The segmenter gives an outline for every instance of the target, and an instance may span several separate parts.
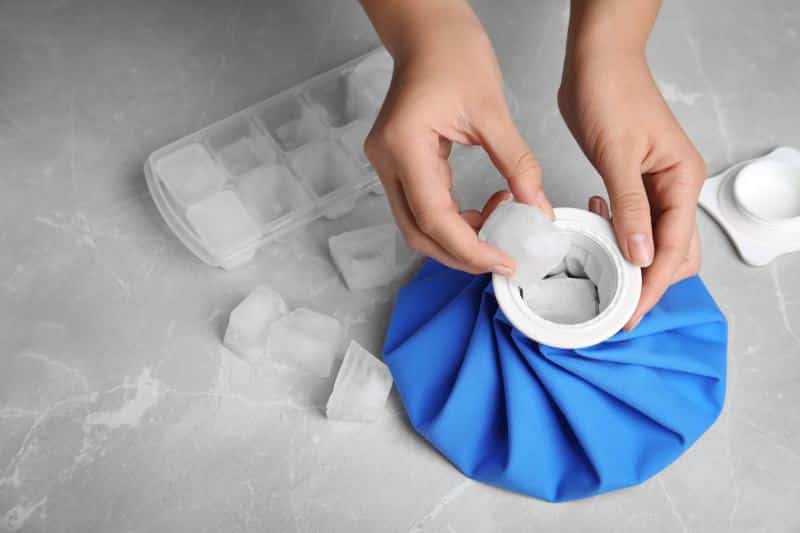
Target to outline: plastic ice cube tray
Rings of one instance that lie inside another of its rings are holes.
[[[263,244],[321,216],[336,218],[352,210],[361,194],[383,192],[377,177],[364,156],[362,146],[391,81],[392,59],[385,49],[380,48],[295,86],[153,152],[145,163],[145,174],[150,192],[160,212],[170,228],[191,251],[207,264],[228,269],[248,262]],[[477,173],[480,148],[455,146],[451,159],[457,184]],[[511,111],[515,115],[515,100],[507,93]]]

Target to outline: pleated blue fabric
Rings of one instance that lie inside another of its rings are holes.
[[[700,437],[719,415],[725,395],[727,323],[698,276],[674,284],[631,333],[621,332],[604,342],[588,348],[565,350],[538,344],[512,327],[495,301],[490,275],[472,276],[428,260],[412,281],[399,292],[385,342],[384,355],[412,426],[465,475],[486,483],[550,501],[574,500],[641,483],[670,464]]]

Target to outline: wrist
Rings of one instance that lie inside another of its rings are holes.
[[[385,46],[397,63],[402,63],[409,57],[418,53],[424,53],[447,35],[475,32],[479,36],[486,34],[467,0],[441,0],[434,2],[427,0],[361,0],[362,5]]]
[[[571,0],[570,18],[564,66],[564,80],[568,79],[571,75],[596,68],[604,70],[614,68],[647,68],[646,53],[647,40],[652,29],[660,4],[660,0],[638,0],[632,3],[627,0]]]

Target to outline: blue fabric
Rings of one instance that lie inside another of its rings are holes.
[[[565,350],[538,344],[513,328],[497,306],[489,275],[475,276],[456,271],[429,260],[397,297],[383,353],[413,427],[464,474],[480,481],[550,501],[577,499],[641,483],[673,462],[714,422],[722,407],[725,390],[727,323],[698,276],[673,285],[633,332],[621,332],[603,343],[583,349]]]

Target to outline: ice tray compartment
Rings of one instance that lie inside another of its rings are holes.
[[[191,142],[155,159],[154,167],[163,184],[177,203],[187,207],[199,201],[222,188],[227,180],[225,173],[218,165],[206,148],[201,143]]]
[[[317,197],[324,197],[338,190],[357,185],[364,180],[363,176],[352,160],[336,142],[324,141],[310,144],[291,154],[290,159],[292,166],[300,178],[313,192]]]
[[[312,197],[308,190],[286,165],[274,164],[256,168],[240,178],[237,184],[237,191],[242,201],[252,216],[262,225],[267,225],[284,218],[291,213],[306,210],[312,205],[313,201]]]
[[[391,82],[393,70],[393,60],[389,54],[384,48],[372,54],[371,54],[357,64],[354,68],[352,74],[354,81],[358,86],[362,87],[381,103],[386,95]]]
[[[277,160],[277,153],[270,140],[250,121],[243,117],[239,117],[232,120],[226,120],[209,130],[206,140],[214,154],[231,176],[240,176],[262,165],[273,163]]]
[[[326,136],[328,129],[312,109],[305,105],[299,97],[292,93],[286,93],[270,99],[262,105],[258,106],[255,112],[258,120],[271,135],[284,152],[289,152],[301,146],[321,139]]]
[[[377,114],[379,106],[378,98],[372,95],[360,83],[360,77],[353,75],[353,70],[347,70],[321,79],[317,82],[310,83],[305,93],[306,98],[316,107],[317,107],[332,127],[339,128],[359,119],[372,120]]]

